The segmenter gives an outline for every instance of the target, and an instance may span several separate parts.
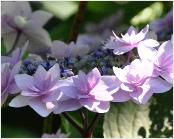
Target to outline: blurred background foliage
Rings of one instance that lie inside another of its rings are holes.
[[[122,24],[128,27],[131,25],[138,27],[142,27],[153,20],[164,16],[172,7],[172,2],[162,2],[164,1],[157,2],[153,1],[153,2],[148,1],[142,2],[134,1],[130,2],[126,1],[118,2],[120,1],[108,2],[101,2],[89,1],[88,4],[87,9],[85,14],[85,18],[81,28],[80,33],[85,33],[85,27],[90,23],[98,23],[107,17],[116,14],[116,12],[121,10],[124,15],[121,24]],[[1,128],[1,137],[41,137],[42,134],[43,118],[38,115],[31,109],[27,107],[16,109],[8,107],[3,107],[1,110],[1,119],[2,123]],[[70,29],[76,12],[78,8],[78,2],[73,1],[69,2],[53,2],[49,1],[37,2],[31,1],[30,3],[33,10],[42,9],[51,12],[54,16],[45,26],[51,36],[52,40],[60,40],[67,41]],[[173,93],[173,89],[167,93],[161,94],[157,94],[152,97],[150,105],[148,106],[149,110],[148,112],[151,123],[149,130],[149,137],[172,137],[173,131]],[[62,117],[57,114],[54,118],[54,133],[58,127],[62,128],[64,132],[70,133],[70,137],[80,137],[76,130]],[[94,137],[103,137],[103,126],[104,115],[101,116],[94,131]],[[81,122],[80,119],[78,111],[69,113],[79,122]],[[5,50],[2,42],[1,47],[1,53],[4,54]],[[89,120],[95,115],[89,111]],[[144,137],[144,133],[140,131],[140,135]],[[116,103],[112,104],[112,108],[118,104]],[[117,112],[113,114],[118,114]]]

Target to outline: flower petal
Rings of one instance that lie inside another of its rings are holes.
[[[73,78],[73,82],[74,84],[81,92],[86,93],[88,92],[89,88],[88,83],[87,76],[84,72],[80,71],[78,75],[79,76],[74,76]]]
[[[133,92],[135,89],[134,85],[126,83],[122,83],[120,87],[122,90],[129,92]]]
[[[172,84],[173,84],[173,71],[169,72],[168,74],[168,72],[164,72],[160,73],[160,77],[161,76],[167,81]]]
[[[129,70],[127,65],[124,69],[124,70],[120,68],[114,67],[113,66],[113,71],[117,78],[122,82],[128,82],[126,76]]]
[[[137,47],[139,57],[142,59],[151,60],[149,61],[154,61],[157,57],[157,50],[153,48],[149,47],[139,46],[141,47]]]
[[[71,49],[67,46],[68,45],[61,41],[53,41],[51,49],[51,54],[58,59],[63,59],[64,57],[68,57],[70,54],[70,50],[68,49]]]
[[[38,11],[33,12],[31,16],[31,20],[35,20],[34,21],[37,25],[41,26],[45,25],[52,16],[52,14],[45,11],[40,10],[36,10]]]
[[[96,112],[96,107],[100,105],[100,101],[95,100],[90,98],[89,99],[83,98],[81,99],[80,100],[80,104],[85,107],[89,110],[95,112]]]
[[[36,111],[39,115],[43,117],[47,117],[52,111],[52,109],[47,109],[46,104],[45,102],[44,104],[40,98],[34,98],[36,99],[31,99],[29,102],[29,106]]]
[[[96,68],[95,67],[92,71],[87,74],[87,78],[89,87],[91,88],[95,87],[96,84],[100,81],[101,77],[101,75],[98,69]]]
[[[29,2],[25,1],[19,1],[21,2],[17,1],[5,1],[7,2],[3,2],[2,5],[2,15],[5,14],[12,16],[20,15],[25,17],[29,17],[31,14],[31,8],[29,4]]]
[[[115,55],[121,55],[132,50],[135,46],[136,48],[136,45],[123,45],[125,46],[116,47],[113,52]]]
[[[112,98],[111,93],[108,92],[107,89],[109,87],[101,85],[97,85],[94,89],[91,90],[90,95],[92,95],[96,100],[103,101],[109,101],[113,100],[113,96]]]
[[[77,98],[77,97],[79,93],[78,89],[74,86],[63,86],[59,88],[62,93],[67,96],[73,98]]]
[[[65,101],[58,101],[56,105],[56,108],[54,110],[54,114],[58,114],[66,111],[74,111],[82,107],[80,103],[76,100],[78,99],[69,99]]]
[[[101,101],[99,105],[95,108],[95,111],[99,113],[105,113],[109,111],[110,107],[110,102],[102,101]]]
[[[15,82],[13,83],[11,83],[8,87],[8,88],[6,92],[7,92],[11,94],[15,94],[20,92],[20,90],[18,86],[17,86]]]
[[[151,39],[147,39],[142,41],[141,41],[138,46],[139,47],[155,47],[159,46],[159,43],[155,40]]]
[[[146,85],[148,83],[150,85],[151,89],[152,92],[155,93],[163,93],[169,91],[172,87],[173,85],[164,80],[159,77],[155,77],[157,78],[151,78],[147,81]]]
[[[139,42],[143,40],[144,39],[145,39],[147,32],[148,34],[149,29],[149,25],[146,25],[135,37],[136,42]]]
[[[57,78],[57,80],[60,76],[60,69],[59,64],[55,64],[52,68],[51,67],[48,72],[51,76],[53,81],[54,80]]]
[[[143,104],[147,103],[147,102],[153,94],[151,90],[150,91],[150,86],[145,84],[144,85],[138,88],[137,89],[136,91],[129,93],[132,98],[133,101],[139,104]]]
[[[128,92],[121,90],[117,91],[116,93],[112,94],[112,95],[114,99],[113,98],[112,102],[123,102],[127,101],[131,99],[131,97],[130,97]]]
[[[25,74],[19,74],[15,76],[15,80],[17,85],[21,90],[26,91],[31,91],[32,90],[38,92],[36,91],[40,91],[34,86],[34,80],[32,76]]]
[[[159,52],[159,57],[165,54],[170,55],[172,55],[173,49],[172,42],[170,41],[166,41],[164,42],[163,42],[161,46],[160,46],[158,50]]]
[[[102,76],[101,79],[102,82],[103,80],[104,84],[106,84],[108,86],[107,91],[111,94],[112,94],[119,90],[121,82],[119,81],[121,80],[117,80],[119,79],[115,76]]]
[[[13,99],[12,100],[9,104],[9,106],[14,107],[23,107],[28,105],[31,98],[32,97],[27,97],[20,95],[17,96]]]
[[[135,34],[137,33],[137,30],[132,26],[130,27],[129,28],[127,32],[130,36],[132,33]]]
[[[11,71],[9,80],[11,81],[14,80],[14,76],[18,73],[19,73],[20,68],[21,64],[21,62],[17,62],[19,63],[15,64]]]
[[[23,30],[23,32],[25,36],[29,41],[30,42],[28,47],[27,50],[28,52],[37,54],[42,55],[43,55],[50,52],[51,46],[51,40],[49,35],[47,31],[41,27],[37,25],[36,26],[33,22],[29,22],[25,27]]]

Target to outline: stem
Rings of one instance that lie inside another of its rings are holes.
[[[72,42],[71,41],[77,42],[76,41],[80,27],[81,24],[84,18],[84,14],[87,6],[87,1],[81,1],[79,5],[78,11],[77,12],[72,26],[71,29],[68,42]]]
[[[75,127],[81,134],[83,131],[83,129],[75,122],[71,116],[64,112],[61,114]]]
[[[5,54],[8,55],[11,53],[12,53],[12,52],[15,48],[17,44],[17,43],[19,40],[21,33],[20,31],[17,31],[17,34],[14,42],[11,49],[9,50],[10,51]]]
[[[85,108],[84,113],[85,117],[84,128],[87,129],[88,125],[88,110],[86,109]]]
[[[93,129],[94,129],[98,119],[99,119],[99,115],[101,114],[97,113],[96,113],[92,121],[87,130],[87,134],[90,138],[92,135]]]
[[[85,118],[85,116],[82,109],[78,110],[80,111],[80,114],[82,122],[84,122]]]
[[[52,130],[53,126],[52,128],[53,118],[53,114],[50,114],[48,117],[44,118],[43,129],[43,133],[52,133]]]
[[[81,110],[80,108],[80,113],[83,124],[83,130],[86,131],[88,127],[88,115],[87,110],[82,108]]]
[[[92,121],[88,127],[88,123],[85,129],[85,125],[84,125],[82,137],[87,138],[92,138],[92,134],[96,124],[99,117],[99,113],[96,113]],[[85,114],[86,112],[85,117],[86,115],[85,121],[88,122],[87,115],[86,111],[87,112],[86,110]]]

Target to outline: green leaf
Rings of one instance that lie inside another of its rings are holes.
[[[2,123],[2,129],[1,133],[2,131],[2,136],[0,137],[7,138],[33,138],[38,137],[40,136],[36,133],[30,130],[23,127],[18,127],[14,125],[15,126],[9,125],[3,125]]]
[[[70,135],[67,137],[74,138],[80,138],[81,136],[79,132],[78,133],[77,129],[73,128],[75,127],[71,125],[73,124],[69,123],[61,114],[61,129],[64,129],[62,130],[68,134]],[[80,122],[81,124],[81,119],[80,119],[78,111],[74,111],[72,112],[68,112],[68,113],[73,119],[73,120],[81,126]]]
[[[112,104],[109,112],[105,114],[103,129],[104,133],[103,134],[105,138],[120,137],[140,137],[139,133],[140,135],[144,137],[148,137],[149,135],[149,131],[150,125],[151,123],[148,114],[149,116],[149,104],[143,105],[138,105],[134,103],[129,101],[130,102],[122,103],[116,103]]]

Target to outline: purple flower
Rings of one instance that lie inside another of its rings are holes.
[[[133,49],[134,48],[138,47],[142,47],[141,45],[148,47],[155,47],[159,45],[157,41],[152,39],[147,39],[146,37],[148,36],[146,36],[148,32],[149,28],[149,25],[148,25],[138,33],[136,29],[135,28],[131,26],[128,30],[126,34],[124,35],[121,34],[122,38],[119,38],[114,32],[114,36],[112,36],[110,40],[106,43],[105,48],[114,49],[113,53],[117,55],[120,55],[125,53]]]
[[[1,56],[1,63],[9,63],[13,66],[19,62],[22,58],[28,45],[28,43],[27,41],[21,50],[18,48],[15,49],[12,53],[11,57],[7,56]]]
[[[14,76],[18,73],[19,73],[20,68],[21,64],[21,62],[19,62],[16,64],[12,67],[11,67],[10,63],[5,63],[1,64],[1,102],[2,100],[1,105],[3,105],[10,93],[11,94],[12,94],[20,92],[20,90],[17,86],[15,82]]]
[[[59,81],[60,71],[59,66],[60,65],[56,64],[48,71],[47,71],[41,66],[39,66],[34,76],[32,76],[25,74],[20,74],[15,76],[15,79],[16,83],[21,90],[22,91],[21,94],[16,97],[11,101],[9,105],[12,107],[22,107],[28,105],[32,108],[39,114],[44,117],[48,116],[48,114],[52,112],[52,108],[54,107],[53,101],[54,101],[59,97],[59,93],[60,94],[58,89],[59,85]]]
[[[36,11],[32,13],[31,8],[28,2],[3,2],[2,5],[2,12],[1,16],[2,24],[2,37],[5,44],[6,48],[7,51],[11,50],[14,42],[18,37],[18,42],[16,46],[23,46],[23,45],[28,39],[30,43],[28,48],[27,48],[29,52],[36,53],[40,54],[40,53],[44,52],[48,52],[48,50],[51,45],[51,41],[49,36],[46,30],[43,29],[42,26],[45,25],[52,16],[50,13],[40,10]]]
[[[81,35],[79,36],[78,37],[76,43],[72,42],[68,44],[63,43],[65,42],[59,41],[53,41],[51,49],[51,54],[58,59],[62,59],[67,57],[71,57],[82,56],[88,53],[90,49],[90,45],[95,43],[94,40],[91,40],[93,39],[88,37],[90,36]]]
[[[164,31],[165,28],[170,28],[171,31],[173,27],[173,10],[170,10],[164,18],[158,19],[154,21],[150,24],[150,28],[156,32],[157,33],[162,32],[160,31]]]
[[[139,104],[145,104],[153,94],[154,93],[160,93],[168,91],[173,86],[164,80],[158,77],[151,77],[153,73],[153,64],[148,61],[142,61],[137,59],[130,63],[132,64],[127,66],[123,69],[118,68],[114,67],[113,69],[116,76],[120,81],[121,82],[120,86],[120,90],[113,94],[114,99],[113,102],[122,102],[130,100],[130,99]]]
[[[162,44],[157,50],[153,48],[146,48],[144,47],[138,48],[138,52],[141,59],[145,59],[151,61],[154,65],[154,76],[160,76],[164,78],[164,79],[170,83],[173,83],[173,46],[171,41],[167,41],[163,43]]]
[[[57,131],[55,134],[50,134],[44,133],[42,136],[42,138],[67,138],[69,136],[67,134],[61,133],[61,130],[60,129],[58,130]]]
[[[82,107],[82,106],[86,107],[89,110],[94,112],[103,113],[107,112],[109,109],[110,105],[109,100],[110,102],[113,98],[112,95],[108,90],[109,88],[107,84],[103,81],[99,71],[97,68],[94,68],[93,70],[86,75],[84,72],[80,71],[78,75],[76,76],[71,77],[65,80],[64,85],[61,86],[60,89],[62,93],[62,97],[58,100],[57,104],[57,108],[55,108],[54,113],[57,114],[62,112],[63,111],[71,111],[76,110]]]

